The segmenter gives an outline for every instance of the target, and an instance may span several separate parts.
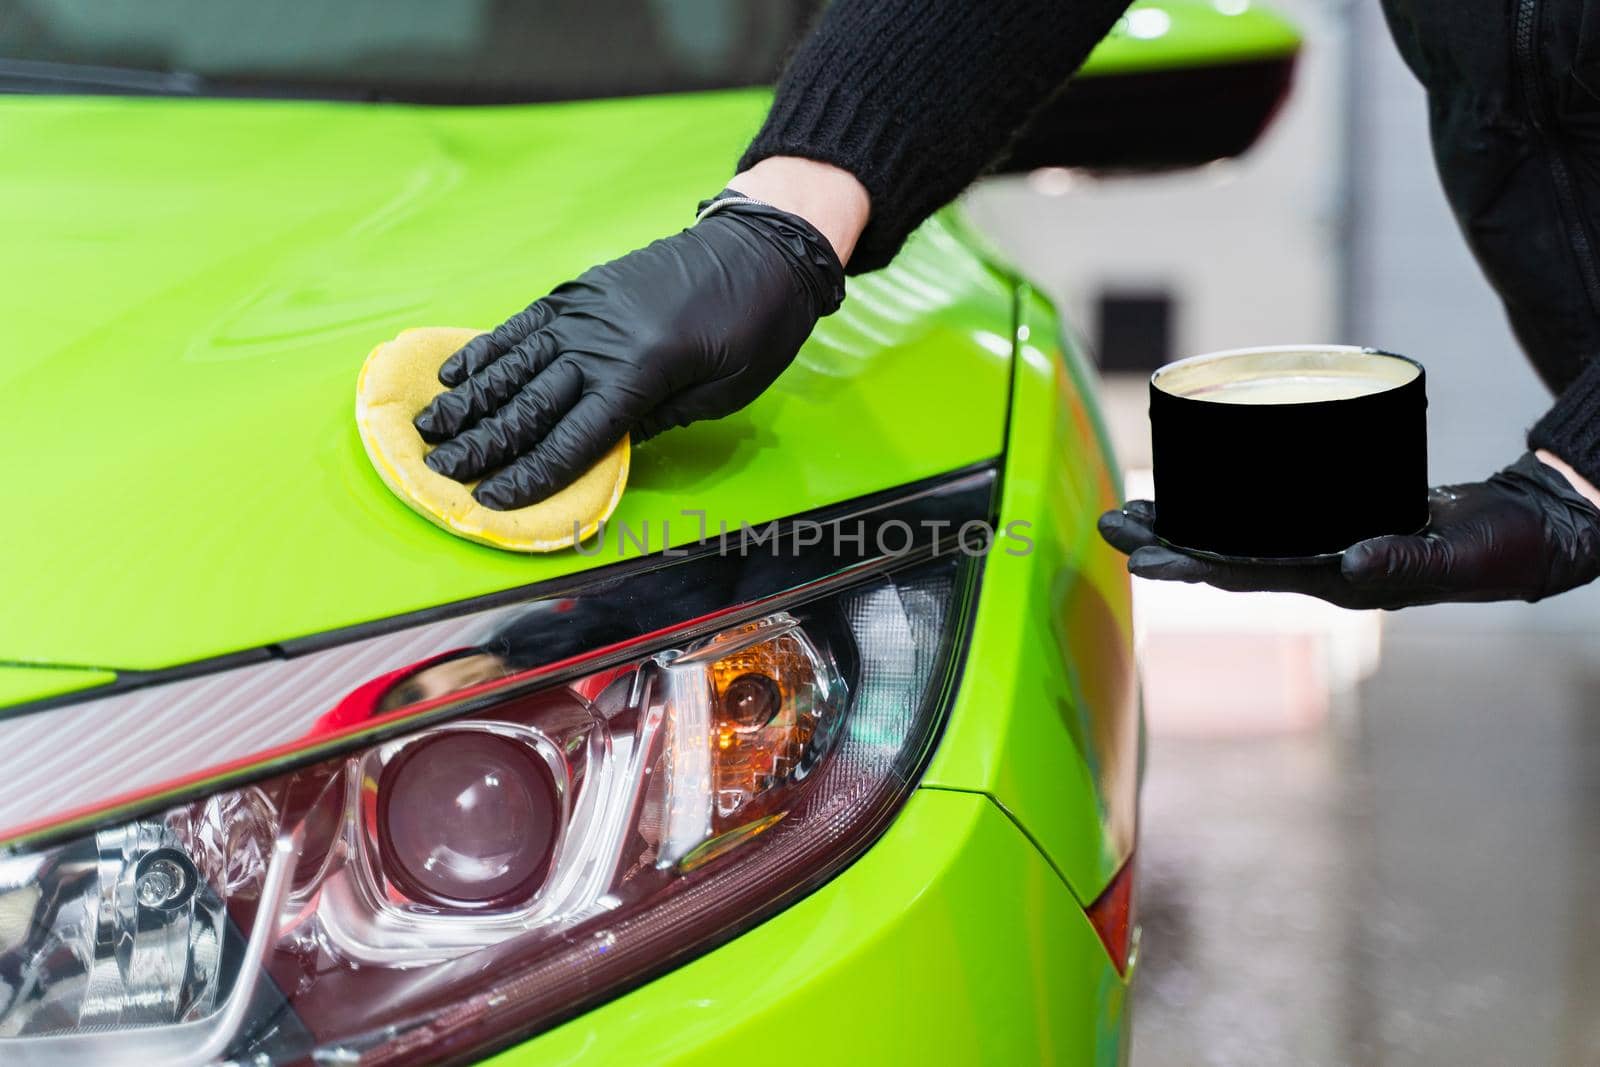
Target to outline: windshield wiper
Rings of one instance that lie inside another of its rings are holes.
[[[28,60],[0,57],[0,92],[135,95],[191,96],[207,95],[207,80],[197,74]]]
[[[64,94],[306,99],[372,101],[389,99],[388,94],[363,86],[285,83],[268,78],[239,78],[219,79],[181,71],[165,71],[0,57],[0,94]]]

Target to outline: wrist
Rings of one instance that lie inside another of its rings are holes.
[[[865,187],[849,172],[832,165],[798,157],[775,156],[764,159],[732,178],[728,185],[745,195],[801,217],[823,234],[842,264],[846,264],[867,222],[870,211],[870,201]]]
[[[1585,498],[1598,509],[1600,509],[1600,490],[1559,457],[1545,449],[1537,449],[1534,454],[1540,461],[1561,473],[1577,492]]]

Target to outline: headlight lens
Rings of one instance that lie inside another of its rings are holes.
[[[408,1063],[470,1053],[542,1026],[731,934],[837,871],[874,837],[903,798],[931,745],[970,560],[949,555],[821,597],[770,606],[759,616],[689,642],[666,642],[554,687],[495,690],[494,639],[384,679],[383,688],[425,693],[443,677],[489,687],[468,715],[0,861],[0,1062],[14,1064],[203,1061]]]
[[[533,896],[545,881],[560,830],[564,826],[565,769],[558,760],[547,760],[534,733],[526,737],[488,727],[475,730],[444,728],[405,747],[380,770],[378,778],[362,780],[375,794],[373,827],[379,844],[379,866],[405,898],[449,909],[510,907]]]

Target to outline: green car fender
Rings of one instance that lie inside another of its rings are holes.
[[[1086,917],[1052,869],[992,801],[979,795],[921,789],[873,849],[823,888],[726,945],[488,1061],[498,1067],[552,1067],[576,1064],[718,1064],[758,1061],[763,1064],[1028,1063],[1116,1064],[1126,1054],[1127,984],[1117,974]]]
[[[1080,351],[1065,338],[1049,303],[1026,285],[1019,287],[1012,403],[999,520],[1003,537],[988,557],[963,678],[943,740],[924,780],[927,785],[988,793],[1029,832],[1084,904],[1096,898],[1132,852],[1139,764],[1138,699],[1132,656],[1130,583],[1121,556],[1099,539],[1094,523],[1102,511],[1121,502],[1121,488],[1103,427],[1093,406],[1089,371]]]

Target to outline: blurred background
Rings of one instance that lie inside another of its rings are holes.
[[[1143,933],[1134,1053],[1137,1064],[1590,1064],[1600,1062],[1600,1019],[1587,998],[1600,984],[1600,921],[1591,903],[1600,874],[1600,587],[1581,590],[1548,603],[1437,607],[1389,615],[1344,612],[1304,598],[1139,583],[1135,594],[1151,742],[1139,858]],[[1101,369],[1130,494],[1149,495],[1145,380],[1151,365],[1203,351],[1254,344],[1330,341],[1373,345],[1416,357],[1429,367],[1431,471],[1435,482],[1478,480],[1521,454],[1523,433],[1550,401],[1517,350],[1498,304],[1457,233],[1432,166],[1423,93],[1397,56],[1377,4],[1348,0],[1273,0],[1307,35],[1294,94],[1265,139],[1243,159],[1166,177],[1097,178],[1060,170],[989,181],[968,195],[969,213],[1082,326]]]

